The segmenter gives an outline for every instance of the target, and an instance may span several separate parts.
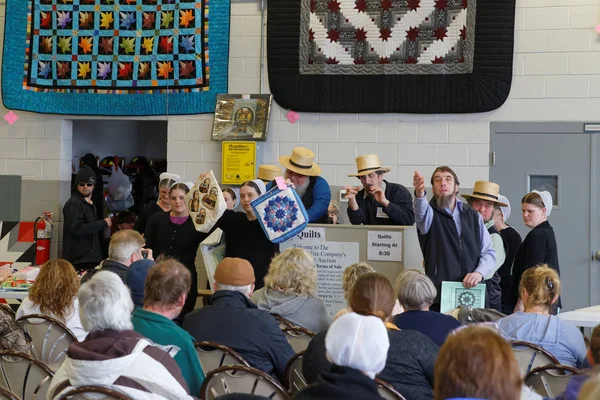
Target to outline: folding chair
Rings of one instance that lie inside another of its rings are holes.
[[[281,316],[277,314],[271,314],[276,320],[282,330],[286,328],[296,327],[298,326]]]
[[[308,386],[308,384],[305,379],[302,373],[302,362],[305,351],[301,351],[293,356],[288,362],[286,366],[285,372],[286,382],[286,387],[291,393],[293,395]]]
[[[242,393],[263,396],[275,400],[288,400],[290,398],[284,388],[270,376],[264,372],[254,368],[242,365],[227,365],[219,368],[208,373],[203,383],[201,390],[201,398],[205,400],[212,400],[224,395],[234,393]]]
[[[0,388],[0,400],[20,400],[18,396],[12,392],[1,387]]]
[[[283,331],[289,343],[292,347],[295,352],[298,353],[307,349],[309,343],[316,334],[308,329],[300,327],[292,327],[288,328],[284,328]]]
[[[546,350],[532,343],[521,341],[511,341],[512,348],[520,369],[521,375],[523,378],[534,368],[549,364],[560,364],[555,356],[554,356]]]
[[[78,341],[74,334],[61,322],[54,318],[40,314],[24,315],[16,321],[29,337],[33,345],[33,350],[34,356],[49,366],[52,370],[56,371],[65,358],[69,346],[73,343]]]
[[[94,393],[106,395],[103,399],[130,400],[134,400],[134,399],[114,389],[101,386],[89,385],[91,386],[83,386],[74,388],[63,394],[56,400],[82,400],[90,398],[85,396],[84,394]]]
[[[226,365],[241,365],[250,366],[248,362],[238,353],[232,349],[224,345],[209,341],[199,341],[194,344],[200,361],[201,366],[205,375],[214,370]]]
[[[526,376],[524,381],[527,386],[545,398],[553,398],[564,392],[567,386],[568,381],[575,375],[579,375],[580,371],[576,368],[569,366],[557,364],[550,364],[532,369]]]
[[[376,377],[374,380],[378,387],[379,394],[383,399],[388,400],[406,400],[392,385],[385,381],[381,379]]]
[[[0,351],[0,387],[4,388],[14,393],[22,399],[27,400],[34,398],[39,399],[45,399],[50,381],[55,374],[45,363],[26,353],[6,350],[8,351]]]

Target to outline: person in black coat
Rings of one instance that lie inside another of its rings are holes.
[[[410,192],[402,185],[391,183],[383,179],[383,174],[391,170],[381,166],[378,155],[371,154],[356,157],[357,173],[348,176],[358,177],[362,183],[363,189],[348,186],[344,187],[348,201],[347,211],[350,222],[354,225],[413,225],[415,220]]]
[[[560,277],[560,271],[557,245],[555,235],[552,227],[547,220],[551,212],[553,205],[552,198],[549,192],[545,191],[541,192],[534,190],[523,197],[522,201],[523,219],[526,226],[533,229],[527,235],[518,250],[513,264],[512,299],[511,305],[513,306],[514,311],[523,311],[523,306],[519,299],[519,284],[523,273],[528,269],[540,264],[546,264],[557,271]],[[560,296],[557,305],[558,309],[562,307]],[[556,308],[552,312],[556,314]]]
[[[298,400],[335,399],[361,399],[365,400],[376,399],[381,400],[377,386],[373,379],[384,369],[390,343],[386,327],[379,317],[360,315],[356,313],[348,313],[337,319],[330,327],[325,338],[325,346],[327,359],[331,360],[333,365],[329,371],[321,372],[314,383],[296,394],[293,398]]]
[[[64,221],[62,257],[72,264],[78,272],[94,268],[103,259],[100,238],[100,232],[112,225],[110,218],[103,219],[98,217],[97,209],[92,200],[92,195],[98,181],[93,170],[86,166],[82,166],[76,177],[77,186],[73,192],[71,197],[65,204],[63,208]]]
[[[151,217],[155,214],[161,212],[169,213],[171,211],[170,192],[170,188],[176,183],[182,181],[179,175],[167,173],[163,173],[160,175],[159,188],[159,198],[157,202],[148,204],[143,208],[134,225],[133,229],[137,231],[143,235],[145,232],[146,226]]]
[[[174,258],[183,264],[191,272],[192,278],[191,288],[180,316],[182,318],[194,309],[198,293],[198,276],[195,264],[196,255],[199,245],[209,234],[198,232],[195,227],[189,213],[185,198],[190,188],[184,183],[177,183],[170,188],[170,196],[172,210],[168,213],[164,212],[156,213],[147,224],[145,232],[146,248],[151,249],[155,258],[161,255]]]

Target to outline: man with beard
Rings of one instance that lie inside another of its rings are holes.
[[[455,281],[462,282],[465,288],[471,288],[492,276],[496,267],[496,256],[490,236],[480,215],[468,205],[463,203],[457,198],[459,183],[457,176],[452,169],[446,166],[442,166],[435,169],[431,179],[434,197],[427,203],[424,177],[416,170],[412,181],[415,188],[415,197],[413,204],[418,236],[424,259],[425,272],[436,286],[437,296],[430,310],[439,311],[440,305],[441,285],[443,281]]]
[[[307,211],[310,223],[327,223],[328,219],[328,208],[331,198],[331,194],[329,186],[326,180],[319,176],[321,172],[320,166],[314,162],[315,154],[307,148],[297,147],[293,149],[291,156],[280,157],[278,162],[286,168],[285,173],[285,178],[293,184]],[[274,186],[272,181],[267,190]]]
[[[470,206],[480,214],[491,237],[496,257],[496,265],[494,273],[490,279],[486,279],[487,291],[489,295],[489,307],[501,312],[502,310],[502,291],[500,285],[501,280],[500,275],[496,272],[504,263],[506,256],[503,238],[495,227],[493,217],[493,212],[495,207],[504,207],[507,205],[499,200],[499,185],[495,183],[486,181],[476,181],[474,185],[473,193],[462,195],[467,201]]]
[[[348,175],[356,177],[361,181],[363,189],[348,186],[344,187],[348,201],[348,207],[347,211],[350,222],[354,225],[414,225],[414,215],[411,203],[412,199],[410,193],[404,186],[386,181],[382,175],[391,170],[381,166],[378,155],[374,154],[360,156],[356,158],[357,173]]]

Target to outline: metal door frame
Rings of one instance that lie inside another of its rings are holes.
[[[600,189],[600,164],[598,148],[600,139],[600,132],[584,132],[584,122],[490,122],[490,145],[491,157],[489,177],[490,181],[494,181],[496,172],[495,167],[496,135],[506,133],[566,134],[576,134],[587,133],[591,135],[590,157],[591,161],[590,181],[589,181],[591,197],[589,201],[590,229],[589,233],[591,254],[589,263],[590,305],[600,305],[600,260],[594,259],[594,253],[600,250],[600,235],[598,231],[600,227],[598,219],[600,215],[599,207]]]

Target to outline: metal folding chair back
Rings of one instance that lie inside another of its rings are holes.
[[[45,399],[49,385],[54,373],[48,366],[27,353],[11,351],[0,351],[0,387],[14,393],[22,399],[27,400],[34,399]]]
[[[302,362],[305,351],[301,351],[293,356],[288,362],[285,372],[286,382],[286,387],[291,394],[293,395],[308,386],[308,384],[305,379],[302,373]]]
[[[271,314],[276,320],[278,322],[279,326],[282,330],[286,328],[298,327],[295,324],[288,320],[278,314]]]
[[[295,353],[299,353],[307,349],[308,345],[312,339],[316,334],[308,329],[300,327],[291,327],[289,328],[284,328],[283,331],[289,343],[295,352]]]
[[[18,396],[14,393],[8,390],[1,387],[0,388],[0,400],[20,400]]]
[[[241,365],[250,366],[248,362],[238,353],[232,349],[224,345],[209,341],[201,341],[194,344],[202,368],[205,376],[210,372],[225,365]]]
[[[98,399],[134,400],[134,399],[125,394],[111,388],[100,386],[91,385],[87,386],[82,386],[71,389],[60,396],[56,400],[85,400],[91,398],[84,395],[92,393],[105,395],[102,397],[98,397]]]
[[[265,397],[275,400],[286,400],[290,398],[286,391],[278,382],[264,372],[254,368],[242,365],[227,365],[219,368],[207,374],[203,383],[201,390],[201,398],[205,400],[212,400],[224,395],[234,393],[242,393],[256,395]]]
[[[376,377],[374,381],[377,385],[379,394],[383,399],[388,400],[406,400],[391,384],[381,379]]]
[[[524,378],[532,369],[549,364],[559,364],[558,359],[550,353],[541,347],[529,342],[521,341],[513,341],[511,342],[514,354],[520,369],[521,375]]]
[[[580,374],[580,371],[576,368],[569,366],[557,364],[551,364],[535,368],[530,371],[525,378],[524,382],[531,389],[545,398],[554,398],[564,392],[567,386],[568,381],[575,375]]]
[[[61,322],[51,317],[39,314],[25,315],[17,320],[17,322],[29,337],[33,345],[33,350],[34,356],[48,365],[55,372],[66,357],[67,349],[73,342],[77,342],[77,339],[71,331]]]

